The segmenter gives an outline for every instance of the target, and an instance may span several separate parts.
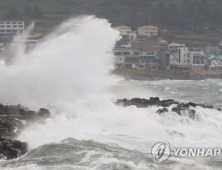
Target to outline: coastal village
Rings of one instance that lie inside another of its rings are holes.
[[[32,33],[31,35],[27,35],[25,32],[25,23],[22,21],[0,21],[0,51],[3,52],[10,43],[22,43],[26,44],[27,47],[31,47],[35,46],[39,42],[42,37],[43,39],[43,34],[39,33]]]
[[[222,40],[218,42],[218,46],[213,46],[209,45],[204,48],[195,48],[187,47],[186,44],[182,44],[177,42],[168,42],[162,37],[158,37],[158,27],[151,25],[147,25],[139,27],[134,31],[130,26],[123,25],[117,26],[112,28],[120,32],[121,38],[117,43],[113,51],[115,58],[115,65],[116,69],[129,69],[153,71],[165,71],[178,72],[182,75],[184,74],[189,77],[218,77],[222,76]],[[38,42],[44,37],[42,33],[33,33],[30,35],[24,34],[25,28],[25,23],[22,21],[0,21],[0,53],[4,52],[5,48],[11,43],[21,43],[26,44],[28,50],[39,43]]]
[[[130,26],[122,25],[113,28],[119,31],[122,38],[117,44],[114,50],[115,60],[115,64],[116,68],[129,69],[142,69],[155,71],[167,71],[184,73],[191,77],[220,77],[222,74],[222,41],[218,41],[218,46],[212,46],[210,45],[204,48],[188,48],[185,44],[181,44],[176,42],[168,42],[163,38],[158,36],[158,27],[151,25],[142,26],[133,31]]]

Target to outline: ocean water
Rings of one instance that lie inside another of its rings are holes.
[[[173,80],[145,81],[125,81],[120,77],[112,75],[114,59],[112,52],[115,43],[119,38],[119,33],[111,28],[110,24],[104,19],[98,19],[91,15],[78,18],[71,19],[63,23],[35,48],[28,53],[24,53],[24,45],[17,45],[18,52],[12,54],[10,60],[0,60],[0,102],[6,104],[16,104],[20,103],[33,109],[39,109],[39,107],[46,107],[52,111],[52,117],[43,125],[32,125],[24,130],[18,139],[29,142],[29,152],[18,159],[0,162],[0,169],[7,170],[103,170],[215,170],[221,169],[222,165],[221,157],[207,158],[172,157],[157,165],[151,158],[151,148],[158,142],[169,142],[171,147],[201,147],[212,148],[221,146],[222,136],[222,113],[215,109],[194,108],[197,114],[193,120],[186,114],[180,116],[171,111],[160,115],[155,113],[160,107],[138,108],[132,106],[124,108],[114,104],[115,99],[138,97],[146,98],[158,96],[162,99],[174,99],[181,102],[194,102],[221,107],[222,80],[185,81]]]

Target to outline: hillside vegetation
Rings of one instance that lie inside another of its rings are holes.
[[[73,16],[83,15],[84,14],[95,15],[98,17],[107,18],[114,26],[123,24],[131,26],[134,29],[142,25],[146,25],[150,23],[158,26],[162,30],[166,30],[177,31],[176,34],[183,34],[179,37],[184,37],[184,31],[192,32],[192,21],[193,23],[193,29],[194,33],[199,34],[207,33],[216,37],[220,36],[222,25],[222,0],[1,0],[0,7],[0,20],[23,20],[27,22],[30,21],[35,20],[38,27],[42,27],[45,29],[50,29],[62,21]]]

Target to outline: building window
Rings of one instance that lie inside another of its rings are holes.
[[[134,52],[134,55],[139,55],[139,52]]]
[[[13,25],[14,28],[18,27],[16,26],[18,25]]]
[[[0,26],[3,28],[6,26],[2,25]]]
[[[12,26],[10,25],[5,26],[8,28],[9,28]]]
[[[123,55],[130,55],[130,52],[123,52]]]
[[[24,25],[19,25],[19,28],[22,28],[23,26]]]
[[[115,52],[115,55],[121,55],[121,52]]]

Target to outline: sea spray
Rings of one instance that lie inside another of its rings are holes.
[[[117,80],[108,74],[114,69],[112,50],[116,42],[119,38],[119,32],[112,29],[107,21],[103,19],[98,19],[92,16],[69,19],[61,25],[57,29],[35,48],[25,55],[24,50],[14,52],[12,57],[19,59],[11,65],[7,66],[4,61],[0,61],[0,75],[1,79],[0,88],[0,102],[5,103],[16,104],[21,103],[27,106],[36,108],[39,106],[43,107],[52,106],[67,108],[64,105],[78,101],[100,96],[104,96],[106,89],[117,83]],[[11,49],[12,51],[17,49]]]
[[[91,16],[69,19],[61,25],[35,48],[27,53],[16,53],[17,60],[10,65],[5,65],[4,61],[0,61],[0,75],[1,79],[0,88],[0,101],[3,103],[16,104],[20,103],[31,108],[48,107],[52,111],[53,119],[48,119],[46,125],[32,126],[24,130],[19,139],[29,142],[30,149],[38,147],[43,148],[47,145],[51,148],[54,144],[60,146],[60,141],[67,138],[72,138],[79,140],[80,144],[75,144],[73,148],[82,149],[83,140],[89,140],[88,145],[91,146],[94,140],[105,144],[96,148],[100,148],[107,150],[109,144],[116,144],[131,151],[127,152],[123,151],[118,155],[127,154],[127,163],[113,153],[106,157],[101,154],[96,163],[101,167],[94,169],[101,169],[104,163],[109,164],[121,165],[130,169],[145,169],[150,163],[149,155],[150,149],[156,142],[168,141],[172,146],[219,146],[222,138],[221,133],[222,129],[221,125],[222,117],[220,111],[200,108],[195,108],[199,120],[193,120],[185,115],[180,116],[171,112],[172,106],[169,107],[169,112],[161,115],[155,113],[160,107],[138,108],[132,106],[125,108],[115,105],[113,96],[108,89],[117,87],[119,79],[109,74],[114,69],[112,50],[116,42],[119,38],[119,33],[111,28],[109,23],[103,19],[98,19]],[[43,160],[46,160],[44,164],[55,162],[64,163],[62,156],[67,152],[59,154],[60,150],[54,150],[60,157],[47,157],[47,151],[41,150],[44,151],[44,155],[31,155],[36,149],[32,150],[25,158],[25,164],[35,162],[41,165]],[[134,149],[146,154],[141,156],[141,161],[136,162],[134,157],[132,157]],[[83,165],[89,167],[96,167],[94,160],[95,156],[92,156],[93,161]],[[21,163],[19,159],[13,163],[21,165],[23,161],[21,157]],[[176,132],[182,136],[173,135],[169,132]],[[69,142],[62,150],[69,148]],[[179,158],[178,162],[185,162],[187,161]],[[76,163],[72,160],[66,164]],[[154,90],[151,95],[156,95]],[[29,158],[30,154],[34,160]],[[66,156],[71,160],[70,155]],[[157,84],[161,82],[152,82]],[[39,167],[33,165],[33,168]],[[83,160],[87,160],[84,156]]]
[[[211,136],[218,137],[219,133],[217,130],[221,126],[215,127],[209,126],[214,122],[218,124],[214,119],[206,125],[203,121],[207,115],[202,114],[207,110],[196,111],[201,117],[201,122],[196,122],[185,116],[179,116],[171,112],[165,115],[161,115],[155,114],[159,107],[153,107],[145,109],[139,109],[133,106],[127,108],[123,108],[114,104],[112,94],[107,90],[111,87],[116,86],[119,80],[115,76],[109,75],[114,67],[112,51],[116,41],[119,39],[119,32],[112,29],[107,21],[103,19],[99,19],[91,16],[69,19],[61,25],[35,48],[29,52],[15,57],[19,59],[11,65],[5,65],[3,61],[0,64],[0,74],[1,78],[0,91],[0,100],[4,103],[16,104],[21,103],[31,108],[48,107],[52,112],[53,119],[49,119],[45,125],[27,128],[20,137],[21,140],[29,142],[29,146],[33,148],[47,143],[58,142],[63,139],[70,137],[81,140],[85,140],[92,139],[107,142],[109,136],[133,136],[141,141],[150,142],[160,140],[198,140],[206,133],[202,129],[207,129]],[[184,135],[185,139],[173,139],[169,134],[170,131],[175,131]],[[110,141],[125,145],[122,141],[110,139]],[[217,115],[217,111],[209,114]],[[221,119],[219,114],[217,120]],[[194,126],[203,127],[200,129]],[[207,134],[204,138],[208,138]]]

